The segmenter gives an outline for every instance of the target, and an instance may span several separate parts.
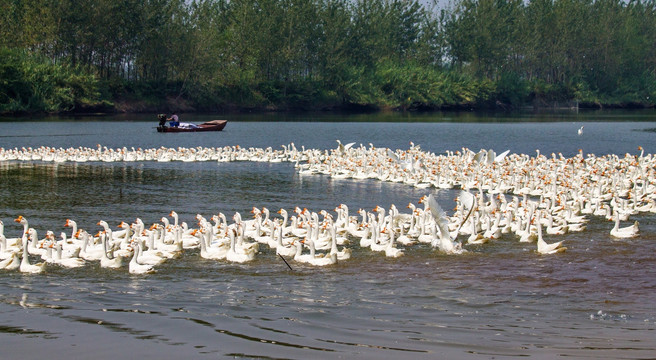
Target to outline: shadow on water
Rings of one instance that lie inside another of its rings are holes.
[[[28,328],[24,327],[20,327],[0,325],[0,334],[18,335],[22,335],[30,337],[36,336],[45,338],[50,339],[54,339],[58,338],[57,334],[52,333],[45,331],[35,330]]]

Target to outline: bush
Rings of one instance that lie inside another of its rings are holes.
[[[98,84],[94,76],[83,72],[79,69],[55,64],[43,58],[30,55],[24,51],[2,48],[0,52],[0,112],[5,113],[34,112],[50,112],[73,111],[76,107],[92,105],[100,102],[100,94],[98,90]]]

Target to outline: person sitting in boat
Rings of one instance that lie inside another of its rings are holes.
[[[180,124],[177,112],[174,111],[171,116],[171,117],[167,119],[169,121],[169,125],[172,127],[178,127]]]
[[[167,118],[166,114],[158,114],[159,124],[158,128],[164,128],[166,124]]]

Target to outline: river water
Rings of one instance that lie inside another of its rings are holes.
[[[656,214],[636,215],[642,229],[639,238],[617,241],[608,235],[613,223],[592,216],[587,231],[546,239],[566,241],[568,251],[551,256],[538,256],[533,245],[521,244],[510,234],[493,243],[471,247],[465,256],[444,255],[424,245],[414,245],[396,260],[353,246],[353,258],[322,269],[291,262],[291,272],[275,252],[264,248],[254,261],[243,265],[201,259],[197,251],[186,251],[182,257],[159,266],[155,274],[132,276],[124,269],[110,271],[92,263],[76,270],[49,266],[44,274],[26,275],[16,271],[0,271],[0,358],[80,357],[111,358],[214,358],[235,357],[272,359],[343,358],[500,358],[526,356],[538,358],[654,358],[656,349]],[[407,150],[411,142],[430,152],[489,149],[533,155],[559,153],[569,157],[578,153],[615,154],[655,152],[656,116],[653,112],[568,112],[558,114],[499,116],[466,114],[292,115],[229,115],[226,130],[218,133],[157,134],[155,118],[131,115],[67,119],[0,119],[0,147],[13,148],[47,146],[129,148],[242,146],[278,149],[292,142],[299,148],[333,149],[337,141]],[[150,225],[173,210],[191,225],[198,213],[208,218],[219,212],[246,215],[252,207],[291,210],[297,206],[330,211],[343,202],[352,209],[396,206],[400,209],[431,192],[450,211],[456,191],[422,189],[375,181],[339,180],[319,175],[299,175],[290,163],[210,162],[56,163],[0,161],[0,215],[7,237],[18,237],[23,229],[12,220],[23,214],[42,237],[46,230],[71,232],[63,226],[68,217],[90,232],[99,231],[98,220],[105,220],[114,228],[120,221],[133,222],[138,217]],[[202,122],[216,116],[182,115],[181,121]]]

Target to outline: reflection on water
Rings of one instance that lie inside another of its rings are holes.
[[[52,266],[41,276],[0,271],[0,344],[4,358],[61,354],[106,359],[136,355],[152,358],[210,357],[305,358],[341,357],[390,358],[402,357],[429,358],[552,356],[653,358],[653,335],[656,325],[655,214],[640,214],[641,237],[617,242],[607,234],[612,224],[594,217],[585,232],[566,236],[568,251],[557,256],[539,257],[532,248],[507,235],[491,244],[473,246],[464,256],[447,256],[419,244],[395,260],[355,247],[352,259],[323,270],[291,262],[291,271],[272,250],[264,249],[254,262],[243,266],[201,259],[196,249],[162,265],[154,275],[130,276],[125,269],[107,270],[94,263],[75,270]],[[193,227],[196,213],[208,217],[219,212],[248,214],[252,206],[291,209],[296,205],[318,211],[346,203],[351,209],[397,206],[403,210],[408,202],[415,202],[428,191],[395,184],[297,175],[292,164],[244,163],[75,163],[0,162],[0,214],[7,237],[17,237],[22,228],[12,220],[22,214],[42,236],[48,230],[69,232],[64,220],[70,218],[92,233],[101,229],[96,223],[103,218],[114,228],[120,221],[133,222],[138,217],[149,225],[174,210]],[[649,122],[613,123],[587,118],[583,138],[576,136],[579,118],[570,117],[561,122],[470,123],[433,122],[399,123],[312,123],[232,122],[223,133],[198,136],[169,136],[155,133],[151,123],[89,122],[42,122],[38,128],[0,122],[0,132],[24,137],[2,138],[0,147],[41,146],[170,146],[279,146],[289,142],[319,148],[333,148],[338,139],[406,149],[410,140],[431,151],[456,150],[463,146],[532,153],[536,150],[575,153],[581,148],[599,153],[636,151],[638,144],[653,152],[653,133],[633,130],[654,128]],[[437,194],[438,201],[450,207],[456,192],[443,190]]]

